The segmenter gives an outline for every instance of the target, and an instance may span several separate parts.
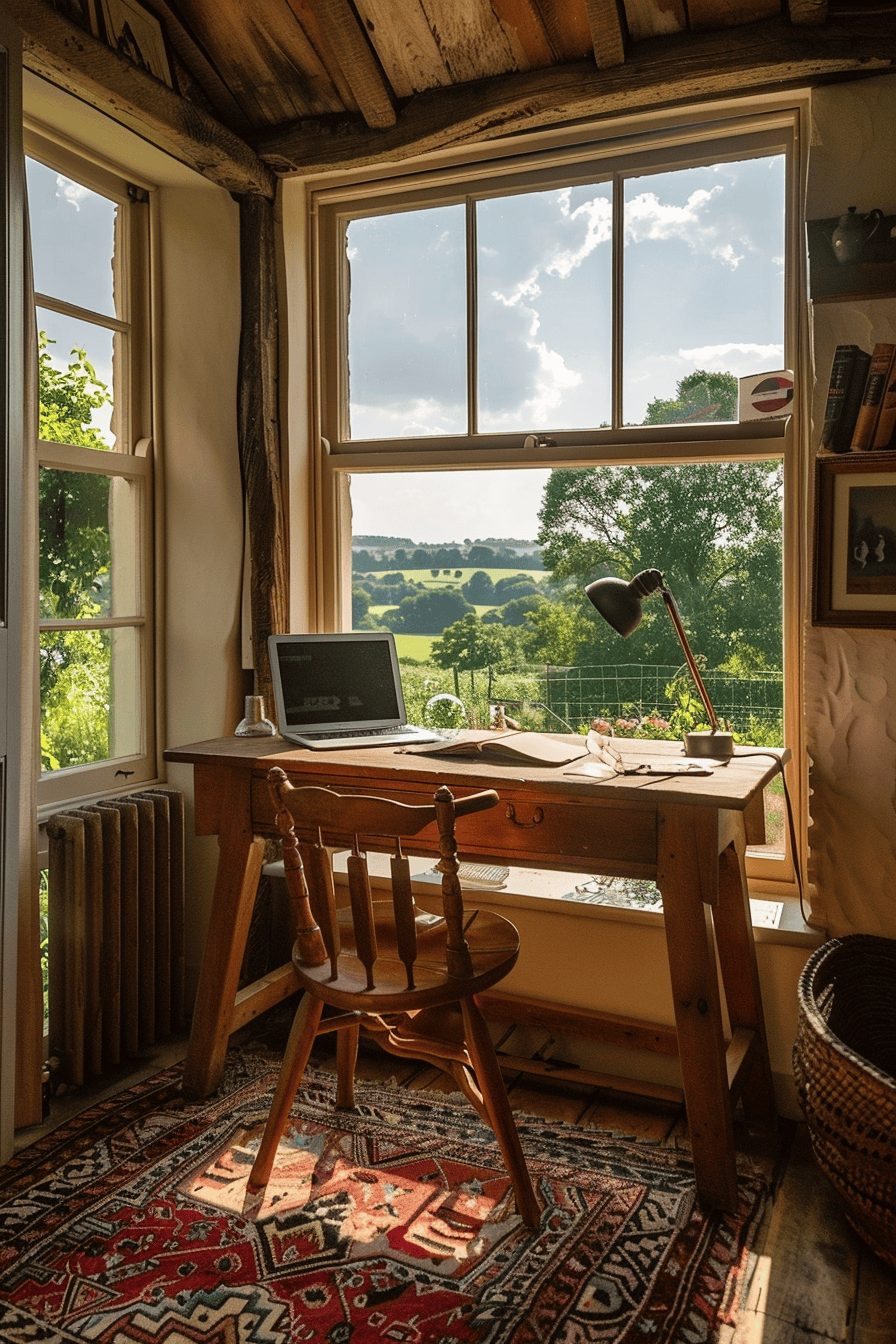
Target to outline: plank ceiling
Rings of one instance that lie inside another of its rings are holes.
[[[419,152],[550,124],[720,96],[893,70],[896,59],[896,0],[796,0],[152,0],[170,51],[175,86],[172,92],[65,17],[80,0],[0,0],[23,29],[26,65],[92,102],[230,188],[271,194],[274,176],[405,158]]]

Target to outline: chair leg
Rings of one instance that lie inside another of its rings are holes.
[[[540,1207],[533,1188],[493,1044],[481,1012],[472,997],[460,1001],[467,1045],[491,1124],[499,1144],[514,1190],[518,1212],[526,1226],[536,1229],[540,1220]]]
[[[354,1109],[354,1076],[360,1032],[360,1023],[355,1024],[341,1029],[337,1033],[337,1088],[336,1107],[342,1109]]]
[[[265,1188],[270,1176],[277,1147],[286,1125],[290,1109],[308,1061],[322,1013],[323,1003],[305,992],[297,1010],[287,1045],[271,1108],[258,1152],[249,1177],[248,1187],[252,1192]]]

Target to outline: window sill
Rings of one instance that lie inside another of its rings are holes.
[[[466,889],[467,904],[481,903],[506,912],[522,908],[535,912],[552,913],[566,917],[643,926],[655,930],[663,928],[663,912],[624,906],[604,905],[567,898],[568,894],[586,879],[582,874],[536,869],[512,868],[503,888]],[[813,948],[823,941],[824,934],[804,923],[797,896],[758,891],[751,899],[754,941],[758,944],[792,945]],[[427,899],[438,898],[432,881],[414,880],[416,875],[433,869],[433,860],[409,856],[414,894],[425,907]],[[371,888],[388,886],[388,855],[368,853]],[[346,852],[334,855],[334,875],[338,886],[346,883],[345,868]],[[263,871],[269,876],[283,877],[283,862],[268,864]]]

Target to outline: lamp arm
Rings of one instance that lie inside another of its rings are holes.
[[[669,589],[663,583],[660,588],[663,599],[671,618],[684,653],[688,667],[708,716],[710,725],[713,732],[719,732],[718,720],[694,658],[673,596]]]

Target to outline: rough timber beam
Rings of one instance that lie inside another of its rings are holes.
[[[624,43],[617,0],[585,0],[597,68],[604,69],[622,65],[625,59]]]
[[[400,112],[395,128],[371,133],[359,117],[307,119],[256,141],[259,156],[280,174],[308,174],[336,167],[350,168],[402,160],[428,152],[572,120],[606,116],[749,92],[800,86],[843,75],[880,74],[896,70],[896,14],[879,15],[796,30],[780,18],[726,30],[642,41],[621,67],[599,71],[588,61],[428,91],[415,96]]]
[[[339,54],[342,69],[367,125],[372,128],[384,128],[396,125],[397,116],[387,86],[380,73],[373,53],[348,0],[318,0],[317,9],[328,26],[330,38]]]
[[[201,108],[190,103],[39,0],[1,0],[23,34],[23,56],[25,67],[85,101],[181,162],[231,192],[258,194],[272,199],[276,188],[276,177],[247,144]]]

